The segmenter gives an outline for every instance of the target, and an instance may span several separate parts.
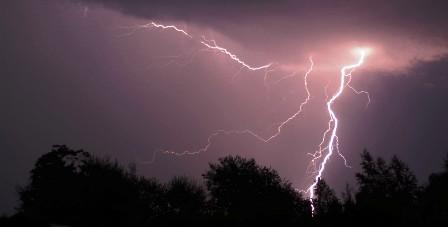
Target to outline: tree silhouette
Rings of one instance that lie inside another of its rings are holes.
[[[328,186],[324,180],[320,179],[316,186],[315,192],[316,198],[312,200],[315,208],[315,212],[314,216],[316,221],[319,226],[332,226],[340,224],[340,220],[342,216],[342,205],[332,189]]]
[[[82,199],[82,208],[79,212],[83,216],[82,220],[88,221],[88,223],[82,222],[82,226],[88,225],[93,226],[138,226],[138,221],[142,219],[138,217],[139,211],[138,201],[140,199],[135,177],[127,172],[115,162],[112,162],[106,159],[103,160],[94,158],[88,161],[87,165],[83,166],[83,189],[81,193]]]
[[[223,217],[233,225],[247,225],[264,224],[287,225],[301,222],[305,223],[310,215],[309,206],[293,188],[289,183],[282,180],[275,170],[257,165],[254,159],[245,159],[238,156],[234,157],[229,156],[224,158],[219,159],[219,163],[214,164],[210,164],[210,170],[203,175],[206,181],[207,188],[210,192],[217,214]]]
[[[169,209],[167,200],[165,197],[166,192],[166,188],[155,179],[149,179],[142,177],[135,177],[134,180],[136,186],[138,197],[138,201],[136,201],[137,209],[135,214],[138,218],[138,222],[141,226],[145,226],[160,222],[163,222],[162,217],[167,214]]]
[[[416,216],[412,215],[416,206],[418,197],[419,189],[415,175],[410,170],[401,160],[394,156],[391,160],[389,164],[382,158],[377,158],[375,161],[372,156],[365,150],[362,154],[362,160],[361,164],[363,172],[356,175],[359,186],[359,190],[356,195],[357,207],[357,212],[359,212],[359,217],[367,226],[390,225],[403,226],[412,222],[412,218]],[[367,222],[364,220],[370,220]]]
[[[186,177],[175,177],[168,183],[167,192],[166,194],[170,208],[172,209],[174,213],[184,216],[195,215],[199,215],[203,212],[202,208],[206,206],[206,197],[204,189],[193,181]]]
[[[211,163],[208,170],[203,174],[206,189],[200,184],[186,177],[175,177],[166,184],[161,184],[155,179],[137,176],[137,165],[132,163],[125,169],[115,161],[98,158],[82,150],[73,150],[63,145],[56,145],[50,152],[40,156],[31,172],[29,184],[19,190],[21,204],[13,217],[0,217],[0,226],[49,226],[53,224],[59,224],[71,226],[124,226],[129,227],[148,226],[342,226],[445,226],[448,222],[448,156],[445,162],[444,170],[440,173],[432,174],[426,187],[422,188],[418,186],[416,178],[406,164],[394,156],[387,162],[381,158],[374,159],[367,151],[362,152],[361,172],[356,174],[358,188],[354,195],[348,185],[340,201],[335,192],[321,179],[316,186],[316,198],[312,200],[315,212],[312,218],[308,199],[303,199],[290,183],[282,179],[275,170],[258,165],[255,160],[229,156],[219,159],[217,163]]]
[[[133,174],[127,172],[115,162],[104,159],[98,159],[81,150],[76,151],[64,146],[54,146],[52,151],[40,157],[31,173],[31,179],[30,184],[20,190],[21,205],[18,210],[22,215],[31,220],[49,224],[62,224],[76,226],[140,226],[149,222],[157,216],[167,212],[167,203],[164,199],[165,191],[162,186],[155,181],[137,177]]]
[[[167,198],[169,209],[169,217],[165,218],[165,224],[169,224],[173,226],[186,225],[196,225],[194,226],[205,224],[203,220],[207,212],[206,194],[203,188],[195,182],[186,177],[174,177],[167,185],[166,200]]]
[[[448,224],[448,154],[445,160],[443,172],[439,173],[432,174],[429,178],[429,184],[425,189],[423,195],[421,212],[423,217],[423,224],[429,226],[442,226]]]
[[[72,150],[63,145],[55,145],[51,152],[43,155],[38,159],[33,170],[31,171],[30,184],[19,190],[21,205],[18,211],[25,214],[28,218],[44,222],[65,223],[74,223],[78,218],[76,214],[76,210],[80,209],[80,192],[82,187],[80,169],[87,161],[91,156],[82,150]]]
[[[357,214],[356,203],[355,199],[353,195],[353,190],[347,183],[345,189],[345,190],[342,194],[342,212],[341,216],[343,216],[339,218],[339,223],[344,223],[339,225],[350,226],[355,226],[359,225],[357,222]]]

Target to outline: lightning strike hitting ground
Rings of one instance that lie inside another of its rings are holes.
[[[338,144],[337,128],[338,130],[339,121],[332,107],[334,103],[340,96],[344,92],[345,87],[349,86],[351,79],[351,74],[354,70],[362,65],[364,61],[366,55],[366,51],[364,49],[360,49],[359,53],[360,55],[358,62],[352,65],[344,66],[340,71],[340,81],[339,86],[336,93],[328,100],[326,105],[330,118],[328,125],[329,126],[322,136],[322,141],[319,146],[319,150],[313,154],[312,165],[315,165],[316,161],[322,158],[324,151],[328,151],[327,152],[319,166],[313,182],[306,191],[309,193],[309,196],[312,212],[314,215],[315,209],[313,204],[313,200],[315,197],[315,192],[316,186],[320,179],[321,179],[326,167],[326,165],[332,155],[333,155],[335,148],[338,153],[344,160],[346,165],[346,160],[344,156],[339,151]],[[331,132],[328,142],[326,147],[322,148],[322,146],[325,142],[327,137],[326,135]],[[348,79],[346,82],[346,77]]]

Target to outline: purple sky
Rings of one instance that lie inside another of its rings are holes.
[[[372,101],[366,110],[366,97],[346,90],[335,105],[341,124],[339,132],[341,148],[353,168],[345,168],[340,158],[332,158],[324,177],[333,187],[340,188],[354,180],[354,173],[359,170],[359,153],[365,148],[375,155],[387,157],[396,154],[409,164],[423,184],[430,172],[439,170],[448,148],[448,107],[446,103],[448,96],[448,30],[446,25],[448,5],[445,1],[333,1],[254,1],[210,1],[200,0],[188,1],[60,0],[13,0],[0,2],[0,109],[0,212],[11,212],[16,204],[15,186],[27,183],[28,172],[37,158],[50,150],[52,144],[64,144],[100,155],[116,158],[122,163],[136,162],[139,174],[156,177],[165,180],[175,175],[185,175],[200,178],[208,163],[228,154],[237,154],[254,158],[260,163],[275,168],[298,188],[304,188],[311,181],[305,171],[310,158],[307,153],[316,149],[327,123],[324,88],[328,83],[330,94],[335,91],[340,65],[355,63],[356,57],[350,52],[353,47],[360,45],[373,47],[373,51],[363,68],[354,74],[353,86],[370,92]],[[295,112],[306,94],[303,85],[303,75],[307,67],[309,55],[313,55],[316,65],[315,73],[310,76],[311,100],[300,117],[285,128],[280,136],[267,145],[249,136],[224,136],[216,138],[210,150],[200,155],[180,157],[159,154],[154,164],[141,164],[150,159],[156,149],[195,150],[206,144],[208,135],[218,129],[251,129],[265,136],[273,134],[272,125],[285,119]],[[175,32],[154,30],[139,30],[132,33],[132,27],[152,21],[180,26],[195,35],[211,37],[252,65],[260,65],[275,61],[275,70],[268,80],[269,90],[263,84],[264,72],[243,70],[225,55],[202,51],[202,46]],[[278,83],[274,81],[296,70],[297,76]],[[180,56],[176,61],[187,65],[168,64],[172,56]]]

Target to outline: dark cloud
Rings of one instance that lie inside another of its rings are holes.
[[[210,0],[193,0],[189,1],[175,0],[77,0],[87,4],[91,3],[122,12],[129,15],[152,20],[171,20],[209,26],[216,29],[231,30],[238,30],[239,26],[265,28],[267,33],[278,32],[283,36],[300,33],[308,33],[301,28],[308,28],[311,33],[326,34],[348,32],[352,34],[369,32],[380,33],[401,33],[425,39],[446,38],[448,34],[446,27],[448,2],[443,0],[428,1],[424,0],[397,0],[393,1],[383,0],[322,0],[318,1],[306,0],[280,0],[276,1],[264,0],[238,0],[232,1]]]
[[[336,53],[349,49],[354,46],[374,46],[381,54],[376,54],[381,60],[374,60],[379,67],[390,68],[405,68],[415,59],[426,60],[435,59],[448,52],[448,30],[446,24],[448,20],[448,2],[443,0],[426,1],[422,0],[372,0],[366,1],[344,0],[334,1],[330,0],[318,1],[294,0],[266,1],[245,0],[240,1],[201,0],[183,1],[179,0],[157,1],[129,0],[74,0],[87,6],[111,9],[129,16],[145,19],[198,27],[204,29],[212,29],[238,43],[246,49],[269,55],[267,61],[277,61],[287,64],[294,63],[312,53],[326,53],[328,58],[336,58],[331,52]],[[393,65],[388,63],[394,61]]]

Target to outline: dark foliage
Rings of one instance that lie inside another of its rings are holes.
[[[424,189],[422,198],[421,211],[423,217],[422,221],[424,225],[431,226],[443,226],[440,224],[444,223],[446,226],[448,222],[448,156],[447,156],[444,167],[444,171],[441,173],[432,174],[429,178],[429,182],[428,186]]]
[[[207,211],[206,192],[200,185],[185,177],[174,177],[167,185],[167,190],[165,195],[169,209],[168,212],[161,220],[165,222],[164,225],[177,226],[185,225],[192,226],[205,225],[207,222]]]
[[[308,204],[294,189],[291,184],[282,180],[275,170],[268,168],[258,166],[253,159],[247,160],[237,156],[235,157],[227,157],[220,159],[218,164],[210,164],[210,170],[202,176],[206,179],[207,188],[210,192],[215,214],[219,216],[226,224],[232,226],[263,225],[278,225],[283,226],[307,222],[310,212]]]
[[[53,150],[39,158],[34,168],[31,172],[30,184],[20,190],[21,205],[18,213],[30,220],[34,220],[43,223],[61,224],[77,226],[140,226],[147,224],[167,210],[164,187],[155,180],[138,177],[133,174],[127,172],[115,162],[96,158],[81,150],[75,151],[63,146],[55,146]]]
[[[63,145],[53,147],[52,151],[41,156],[30,173],[30,182],[19,190],[21,203],[16,214],[10,217],[0,217],[0,226],[49,226],[53,225],[76,226],[246,226],[445,226],[448,221],[448,156],[445,162],[444,171],[430,175],[428,186],[423,187],[419,186],[415,176],[407,166],[395,156],[388,162],[381,158],[374,158],[365,150],[362,155],[361,172],[356,174],[359,189],[353,190],[348,185],[340,200],[336,194],[322,179],[316,185],[316,197],[311,201],[315,211],[312,217],[309,199],[304,198],[286,181],[281,178],[275,170],[257,165],[256,160],[230,156],[219,159],[217,163],[212,163],[204,174],[205,188],[200,184],[186,177],[176,177],[164,185],[155,180],[137,176],[135,164],[131,164],[128,171],[109,159],[100,159],[82,150],[73,150]]]
[[[20,190],[20,198],[22,203],[18,211],[24,214],[27,218],[41,222],[45,222],[52,221],[58,223],[65,223],[63,222],[73,223],[77,221],[77,211],[81,209],[82,205],[80,202],[82,194],[83,186],[81,185],[82,177],[80,168],[90,159],[90,154],[80,150],[76,151],[70,149],[65,146],[54,146],[52,151],[40,157],[37,161],[33,170],[31,171],[30,184]]]
[[[419,189],[415,175],[410,170],[404,163],[394,156],[389,163],[381,158],[375,159],[365,150],[362,154],[362,160],[361,165],[364,172],[356,174],[359,190],[356,195],[356,206],[357,216],[360,222],[364,220],[372,220],[364,226],[382,226],[386,225],[401,226],[412,226],[416,220],[412,220],[415,216],[414,212],[418,201]]]
[[[342,218],[342,205],[335,193],[323,180],[319,180],[316,186],[316,191],[315,189],[316,198],[312,201],[315,208],[315,213],[314,217],[315,221],[318,226],[336,226],[343,225]]]

